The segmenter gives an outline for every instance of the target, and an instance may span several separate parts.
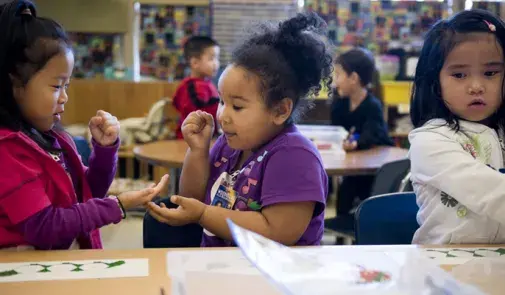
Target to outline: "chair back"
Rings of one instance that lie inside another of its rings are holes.
[[[418,206],[416,202],[416,195],[412,192],[403,192],[401,193],[393,193],[370,197],[361,203],[356,212],[355,217],[355,230],[356,244],[361,245],[381,245],[410,244],[415,232],[419,227],[416,217],[418,210]]]
[[[370,196],[374,196],[391,193],[398,192],[403,180],[410,170],[410,159],[403,159],[396,161],[390,162],[383,165],[376,174],[374,182],[372,188]]]

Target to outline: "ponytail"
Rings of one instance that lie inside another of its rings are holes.
[[[384,100],[383,87],[381,82],[379,70],[375,69],[372,76],[372,81],[369,90],[381,103],[384,109]]]

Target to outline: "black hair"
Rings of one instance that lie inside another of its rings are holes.
[[[372,53],[367,50],[359,48],[354,48],[340,55],[336,58],[335,63],[341,66],[348,76],[355,72],[359,78],[361,86],[368,88],[383,104],[383,97],[382,86],[380,82],[380,75],[376,67],[374,58]]]
[[[299,14],[292,18],[277,24],[265,23],[253,27],[252,31],[246,40],[233,51],[231,61],[233,65],[244,68],[260,78],[260,90],[267,106],[271,108],[285,98],[290,98],[293,102],[293,110],[291,116],[285,123],[290,124],[297,120],[302,112],[303,107],[308,105],[306,98],[313,95],[317,95],[322,88],[321,80],[329,90],[331,85],[332,59],[331,54],[321,36],[325,34],[326,23],[316,13],[308,12]]]
[[[23,0],[17,0],[0,6],[0,52],[0,126],[16,131],[22,131],[46,151],[54,150],[51,143],[24,118],[13,95],[13,87],[25,86],[35,73],[41,70],[52,57],[70,48],[70,43],[64,30],[59,24],[50,19],[37,17],[35,6],[29,1]]]
[[[183,47],[183,51],[186,62],[189,63],[191,58],[199,58],[204,52],[207,48],[211,47],[218,46],[218,43],[213,39],[209,37],[205,36],[191,36],[185,42]]]
[[[455,131],[460,131],[459,118],[449,110],[444,101],[442,95],[440,80],[440,73],[446,58],[453,48],[468,39],[468,33],[487,33],[495,35],[497,42],[501,47],[505,57],[504,45],[505,39],[505,25],[503,21],[491,13],[484,10],[475,9],[459,12],[449,19],[439,21],[428,31],[418,62],[416,70],[411,98],[410,114],[413,125],[417,128],[423,125],[430,120],[438,118],[446,120],[447,124]],[[502,103],[496,115],[491,118],[491,126],[495,128],[500,127],[505,127],[505,104]],[[490,25],[495,27],[493,31],[490,29]]]

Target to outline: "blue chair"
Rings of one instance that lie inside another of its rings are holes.
[[[407,187],[403,183],[410,170],[410,159],[403,159],[396,161],[390,162],[383,165],[376,174],[372,187],[370,196],[375,196],[385,194],[398,192],[400,190],[405,191]],[[349,244],[356,235],[355,230],[355,215],[349,215],[337,216],[334,218],[325,219],[325,228],[337,235],[337,244],[341,238],[344,238],[345,243]]]
[[[88,160],[91,153],[91,150],[88,142],[84,137],[80,136],[74,136],[73,139],[76,145],[77,149],[78,152],[81,157],[83,164],[87,166],[88,164]]]
[[[415,232],[419,226],[416,219],[418,208],[416,201],[416,195],[412,192],[404,192],[402,193],[395,193],[376,196],[369,198],[362,202],[358,208],[355,215],[355,234],[356,244],[361,245],[383,245],[406,244],[411,244],[412,239]]]
[[[380,168],[375,177],[370,196],[375,196],[397,192],[398,192],[402,184],[402,182],[410,170],[410,159],[403,159],[384,164],[381,168]]]

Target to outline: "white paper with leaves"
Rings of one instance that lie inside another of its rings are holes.
[[[40,281],[56,280],[112,278],[141,277],[145,277],[149,275],[149,264],[148,259],[116,259],[102,260],[98,259],[96,260],[56,261],[23,262],[21,263],[0,263],[0,283],[5,282]]]

